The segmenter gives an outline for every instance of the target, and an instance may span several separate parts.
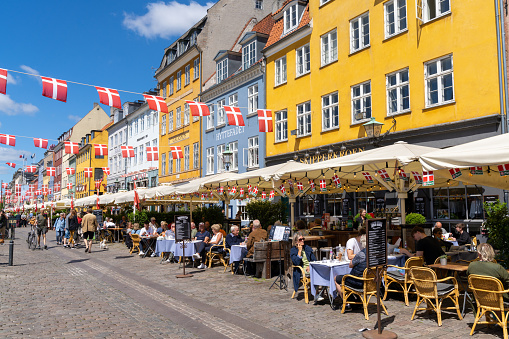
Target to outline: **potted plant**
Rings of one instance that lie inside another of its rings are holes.
[[[407,215],[406,216],[405,223],[409,225],[416,225],[423,224],[426,222],[426,218],[422,215],[418,213],[411,213]]]
[[[447,255],[442,255],[440,256],[439,257],[441,266],[442,265],[447,265]]]

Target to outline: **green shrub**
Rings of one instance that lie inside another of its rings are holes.
[[[246,206],[246,210],[248,214],[250,220],[258,219],[261,223],[262,227],[266,229],[269,225],[273,225],[277,221],[281,221],[283,224],[287,223],[287,211],[286,204],[282,201],[273,202],[267,201],[256,200],[249,202]]]
[[[507,214],[507,207],[506,203],[501,203],[497,199],[496,203],[484,203],[484,210],[486,211],[487,217],[485,225],[489,233],[489,240],[492,246],[499,251],[497,258],[502,261],[502,264],[506,265],[509,261],[509,237],[507,236],[509,233],[509,217]]]
[[[423,224],[426,222],[426,218],[422,215],[418,213],[411,213],[407,215],[406,216],[405,223],[408,225],[412,225]]]
[[[225,216],[223,212],[222,208],[216,205],[213,205],[209,207],[199,207],[193,211],[193,221],[197,224],[200,222],[210,221],[209,222],[211,225],[218,224],[222,225],[225,219]]]

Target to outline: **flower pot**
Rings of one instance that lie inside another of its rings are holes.
[[[440,260],[440,264],[443,265],[447,265],[447,258],[441,258]]]

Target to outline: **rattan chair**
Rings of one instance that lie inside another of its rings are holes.
[[[498,324],[503,330],[503,335],[504,339],[508,338],[507,328],[508,314],[509,308],[504,307],[503,294],[509,292],[509,290],[504,290],[503,286],[500,280],[494,277],[471,274],[468,278],[469,288],[473,291],[476,301],[478,307],[474,323],[471,330],[470,335],[473,335],[475,328],[477,324]],[[486,321],[479,321],[484,314],[486,317]],[[496,319],[490,318],[493,314]]]
[[[136,250],[140,251],[139,245],[141,240],[139,235],[137,234],[130,234],[132,241],[132,249],[131,247],[130,254],[131,254]]]
[[[306,276],[305,271],[302,266],[294,266],[296,265],[292,266],[291,272],[293,272],[293,269],[298,268],[301,272],[301,276],[299,284],[299,286],[302,285],[304,292],[305,303],[308,304],[309,302],[310,282],[310,278]],[[293,299],[296,295],[296,291],[294,289],[294,291],[291,298]],[[293,279],[293,274],[292,277]]]
[[[436,274],[438,279],[441,279],[447,277],[448,273],[447,271],[440,270],[437,272],[436,270],[435,273]],[[437,257],[435,260],[434,264],[440,264],[440,257]],[[447,263],[450,263],[452,260],[451,256],[447,256]],[[456,277],[456,273],[454,273],[454,277]]]
[[[206,259],[208,262],[208,267],[210,268],[213,260],[218,260],[222,263],[225,268],[225,272],[229,265],[224,259],[224,254],[229,252],[229,248],[228,250],[225,246],[224,236],[221,241],[219,245],[213,245],[206,254]]]
[[[367,310],[369,304],[376,305],[376,292],[377,294],[376,285],[376,268],[366,268],[363,273],[363,277],[362,278],[348,274],[343,276],[342,282],[343,298],[343,305],[341,313],[345,313],[345,308],[347,303],[354,304],[362,304],[364,309],[365,320],[369,320],[368,309]],[[345,279],[349,277],[363,282],[363,288],[359,288],[361,289],[351,287],[345,284]],[[348,301],[348,298],[353,295],[357,295],[361,300],[360,302],[352,301]],[[379,300],[384,312],[388,315],[388,313],[382,300]],[[370,302],[371,297],[375,297],[375,301],[371,303]]]
[[[412,267],[410,270],[411,277],[416,288],[417,300],[411,320],[413,320],[418,309],[419,310],[432,310],[437,313],[438,325],[442,326],[441,311],[443,309],[455,309],[461,321],[463,318],[459,306],[459,293],[457,280],[453,277],[447,277],[443,279],[437,279],[435,272],[431,268],[425,267]],[[454,303],[455,307],[442,307],[442,304],[445,299],[449,299]],[[422,302],[426,302],[427,307],[423,308],[419,308],[419,306]],[[449,280],[453,282],[451,284],[442,283]]]
[[[384,277],[385,291],[384,295],[383,300],[386,300],[388,292],[392,292],[403,293],[405,301],[406,306],[409,306],[408,295],[410,293],[414,294],[416,293],[410,290],[413,284],[413,282],[410,276],[410,268],[415,267],[419,267],[423,266],[423,257],[412,257],[407,259],[404,267],[402,267],[391,265],[387,265],[387,267],[394,267],[399,270],[393,271],[384,271]],[[397,289],[390,289],[390,284],[396,284],[400,286],[401,290]],[[399,269],[400,270],[404,270],[404,273],[400,273]]]

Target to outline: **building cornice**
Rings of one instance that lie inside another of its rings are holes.
[[[255,78],[263,75],[262,67],[262,63],[258,63],[244,71],[232,77],[225,80],[211,88],[203,92],[200,97],[203,102],[207,102],[220,96],[232,90],[233,89],[237,88]]]

